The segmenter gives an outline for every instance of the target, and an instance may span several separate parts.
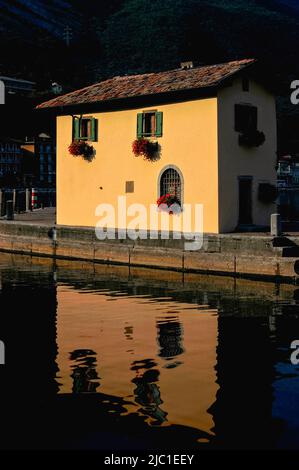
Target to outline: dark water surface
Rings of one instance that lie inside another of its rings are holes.
[[[6,364],[0,366],[0,404],[1,430],[0,449],[103,449],[107,450],[245,448],[299,448],[299,366],[292,365],[290,344],[299,337],[299,291],[296,287],[204,276],[154,271],[62,262],[55,264],[50,260],[0,254],[0,338],[5,344]]]

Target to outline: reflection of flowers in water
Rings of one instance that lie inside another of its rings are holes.
[[[160,425],[167,420],[167,413],[159,407],[163,402],[160,394],[160,390],[156,382],[158,382],[159,378],[159,371],[155,369],[151,369],[147,370],[142,374],[140,374],[140,370],[136,364],[131,368],[137,371],[138,376],[131,381],[136,385],[134,392],[136,401],[141,407],[139,410],[141,413],[152,418],[151,425]]]
[[[132,363],[131,370],[133,371],[137,371],[139,374],[140,377],[143,374],[139,372],[142,370],[147,370],[152,369],[157,366],[157,363],[152,359],[145,359],[141,361],[135,361]]]
[[[72,389],[73,393],[95,393],[100,384],[97,380],[99,378],[97,374],[96,367],[97,364],[96,359],[96,353],[91,350],[74,350],[70,355],[70,359],[76,363],[72,367],[73,371],[71,375],[73,382],[73,387]]]

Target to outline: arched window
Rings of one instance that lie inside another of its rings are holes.
[[[181,205],[182,203],[182,178],[177,168],[169,167],[163,171],[160,176],[159,191],[160,192],[159,196],[161,196],[169,193],[170,195],[175,196],[178,200]]]

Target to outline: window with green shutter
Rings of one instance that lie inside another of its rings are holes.
[[[156,111],[145,111],[145,112],[137,114],[137,138],[146,137],[161,137],[163,132],[163,113]]]
[[[163,118],[163,113],[161,112],[156,112],[156,137],[160,137],[162,136]]]
[[[235,104],[235,131],[239,132],[244,133],[251,131],[257,131],[258,115],[258,111],[256,106],[244,104]]]
[[[73,116],[73,140],[83,140],[90,141],[94,142],[98,140],[98,135],[97,137],[98,129],[98,122],[96,118],[90,117],[83,117]]]
[[[141,138],[143,134],[143,113],[138,113],[137,116],[137,138]]]
[[[80,118],[76,116],[74,116],[73,119],[73,140],[78,140],[80,137]]]

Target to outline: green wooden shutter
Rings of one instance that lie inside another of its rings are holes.
[[[138,113],[137,116],[137,138],[141,138],[143,134],[143,113]]]
[[[96,140],[97,142],[97,119],[93,118],[91,120],[91,141],[95,142]]]
[[[75,116],[73,118],[73,140],[79,140],[80,138],[80,118]]]
[[[252,130],[257,130],[257,107],[250,105],[245,105],[235,104],[235,131],[243,133]]]
[[[163,112],[156,112],[156,134],[155,132],[156,137],[160,137],[162,136],[163,120]]]

